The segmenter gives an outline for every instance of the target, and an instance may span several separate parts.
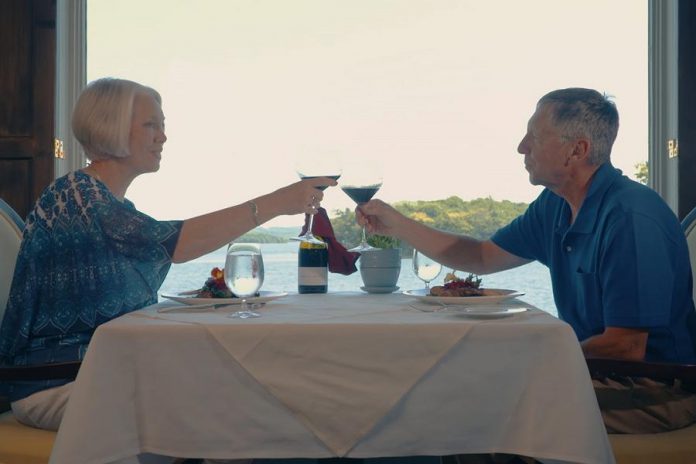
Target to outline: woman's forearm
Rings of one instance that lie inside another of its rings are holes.
[[[173,257],[173,262],[178,263],[185,262],[216,250],[265,222],[283,213],[278,207],[278,202],[269,194],[241,204],[185,220],[180,235]]]
[[[304,213],[315,213],[324,193],[318,188],[336,185],[336,180],[328,178],[320,177],[300,181],[287,186],[239,205],[231,207],[189,219],[184,222],[173,257],[173,262],[178,263],[189,261],[219,248],[258,226],[280,215],[284,215]]]

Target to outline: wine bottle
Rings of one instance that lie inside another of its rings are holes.
[[[326,244],[317,244],[306,242],[300,242],[298,256],[298,293],[302,294],[313,293],[327,293],[328,287],[328,249]]]

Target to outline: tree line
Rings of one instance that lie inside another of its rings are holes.
[[[487,239],[498,229],[507,224],[526,210],[528,204],[512,202],[507,200],[497,201],[489,197],[465,201],[458,197],[453,196],[446,199],[429,201],[404,201],[396,202],[392,206],[406,216],[440,230],[468,235],[478,239]],[[353,210],[347,208],[343,210],[332,210],[331,215],[331,220],[336,238],[348,248],[357,245],[361,238],[361,229],[355,221],[355,215]],[[286,242],[288,238],[286,234],[282,236],[265,229],[258,229],[245,234],[236,241],[241,242],[270,243],[281,243]],[[400,244],[402,251],[405,255],[411,253],[412,249],[406,244]]]

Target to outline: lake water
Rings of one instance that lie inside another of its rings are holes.
[[[526,293],[521,299],[553,315],[557,315],[552,294],[550,276],[547,268],[536,261],[518,268],[483,276],[482,286],[486,287],[510,289]],[[297,263],[298,243],[290,242],[281,244],[261,244],[264,262],[265,278],[262,289],[268,291],[297,292]],[[200,288],[210,274],[210,270],[214,267],[224,268],[225,252],[224,248],[184,264],[173,264],[169,273],[160,290],[160,294],[175,294],[182,291]],[[360,291],[362,282],[359,271],[349,276],[329,273],[329,292],[344,291]],[[403,258],[398,284],[401,290],[417,289],[424,286],[423,282],[416,277],[412,270],[410,258]],[[441,284],[445,274],[444,270],[433,283]],[[466,273],[458,272],[459,277],[465,277]]]

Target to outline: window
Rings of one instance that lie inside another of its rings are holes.
[[[183,218],[240,202],[295,180],[292,159],[305,152],[339,149],[348,157],[382,161],[386,175],[379,196],[387,201],[445,198],[453,194],[465,199],[490,196],[497,200],[530,201],[540,192],[530,185],[516,149],[538,97],[551,89],[569,86],[593,87],[614,96],[621,116],[621,128],[613,153],[613,163],[631,177],[637,163],[648,159],[648,3],[633,0],[556,2],[549,0],[486,3],[443,0],[419,2],[312,0],[283,1],[199,1],[125,1],[88,0],[87,34],[73,39],[78,44],[89,43],[86,80],[108,75],[130,78],[157,88],[163,96],[169,136],[159,174],[137,178],[128,195],[142,210],[160,218]],[[339,189],[329,189],[323,204],[330,210],[353,206]],[[86,0],[58,3],[82,24]],[[651,2],[650,18],[655,23],[670,17],[660,2]],[[298,216],[276,220],[275,225],[300,227]],[[669,32],[667,28],[651,28],[651,40]],[[651,75],[668,64],[653,58]],[[660,187],[653,172],[660,173],[660,166],[652,164],[650,180]],[[655,133],[657,117],[649,129]],[[85,66],[78,59],[71,66]]]
[[[540,189],[530,186],[516,148],[538,98],[551,89],[569,86],[591,86],[614,96],[621,115],[621,129],[613,153],[614,164],[632,177],[636,164],[648,158],[647,4],[633,0],[558,2],[554,1],[500,2],[449,1],[417,2],[303,0],[290,2],[200,1],[194,7],[187,1],[128,1],[89,0],[87,80],[107,75],[131,78],[157,88],[163,95],[169,137],[159,175],[139,177],[128,192],[141,209],[159,217],[184,217],[240,202],[295,180],[293,161],[302,152],[340,150],[347,157],[382,161],[386,177],[379,196],[388,201],[446,198],[452,194],[468,199],[484,196],[529,202]],[[328,191],[324,204],[328,209],[353,207],[342,191]],[[297,218],[283,218],[275,223],[295,226]],[[186,188],[176,186],[185,178]]]

